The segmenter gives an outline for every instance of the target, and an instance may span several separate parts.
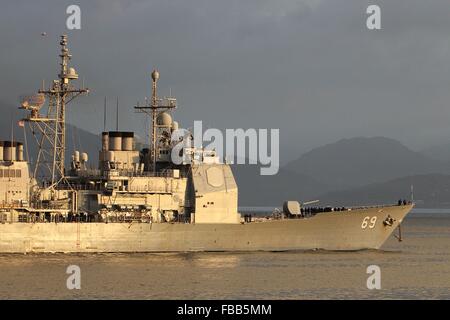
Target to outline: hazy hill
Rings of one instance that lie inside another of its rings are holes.
[[[429,174],[425,175],[417,175],[395,179],[382,183],[378,183],[342,191],[338,191],[326,193],[319,197],[322,204],[337,205],[335,206],[346,205],[354,205],[377,204],[396,203],[400,198],[409,200],[411,195],[411,185],[414,185],[414,198],[418,206],[430,208],[433,207],[450,207],[450,175],[436,174]]]
[[[259,166],[255,165],[233,165],[232,169],[239,188],[239,206],[273,206],[282,205],[283,201],[290,200],[306,201],[312,199],[318,195],[331,190],[329,187],[316,181],[308,176],[291,172],[281,168],[277,175],[269,176],[260,176]]]
[[[450,142],[441,144],[431,146],[422,150],[421,153],[430,158],[441,161],[448,162],[450,163]]]
[[[366,185],[372,183],[382,182],[399,177],[430,173],[450,173],[450,166],[443,162],[429,158],[422,154],[409,149],[396,140],[383,137],[375,137],[371,138],[357,137],[359,138],[344,139],[312,150],[306,153],[298,159],[286,165],[285,169],[301,174],[308,175],[323,184],[339,189]]]

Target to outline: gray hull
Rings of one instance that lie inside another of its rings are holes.
[[[130,224],[126,223],[24,223],[0,224],[0,253],[50,252],[178,252],[201,251],[275,251],[316,249],[341,250],[379,249],[382,245],[412,208],[412,204],[403,206],[391,206],[356,209],[350,211],[322,213],[310,218],[277,220],[239,224],[224,224],[134,223]],[[395,220],[390,226],[382,222],[389,216]]]

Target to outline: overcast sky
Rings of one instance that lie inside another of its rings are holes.
[[[388,1],[340,0],[239,0],[45,1],[16,1],[2,1],[0,13],[0,62],[1,108],[18,101],[18,96],[38,90],[44,77],[48,83],[57,76],[59,34],[67,33],[73,57],[72,63],[91,90],[90,96],[79,98],[68,110],[69,122],[95,133],[103,130],[103,98],[108,95],[110,103],[110,129],[114,128],[115,97],[120,96],[120,130],[137,130],[140,135],[144,135],[145,121],[131,110],[136,101],[150,95],[150,72],[154,66],[160,70],[160,93],[168,94],[170,88],[180,103],[175,116],[185,128],[192,126],[194,120],[203,120],[206,127],[227,128],[279,128],[283,147],[281,157],[283,162],[315,146],[354,136],[385,136],[397,139],[415,150],[450,139],[450,6],[448,0],[392,0]],[[81,30],[66,30],[66,7],[74,3],[81,7]],[[381,30],[367,30],[366,25],[366,9],[369,4],[378,4],[381,8]],[[292,145],[292,151],[286,151],[286,145]]]

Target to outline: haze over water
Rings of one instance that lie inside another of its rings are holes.
[[[402,226],[404,240],[400,244],[394,237],[390,238],[381,251],[370,250],[354,252],[335,252],[313,251],[300,252],[210,253],[153,254],[115,254],[69,255],[65,254],[25,255],[0,255],[0,299],[7,299],[295,299],[410,299],[450,299],[450,213],[427,212],[408,216]],[[73,264],[81,267],[81,290],[68,290],[66,286],[66,267]],[[381,266],[381,290],[369,290],[366,286],[367,276],[366,267],[373,264]]]

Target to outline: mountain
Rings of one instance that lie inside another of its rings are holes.
[[[413,184],[414,198],[418,206],[430,208],[435,207],[450,207],[450,175],[438,174],[427,174],[425,175],[417,175],[400,178],[381,183],[371,184],[366,186],[340,191],[329,192],[324,194],[319,197],[322,205],[342,206],[369,205],[395,203],[400,199],[405,199],[409,200],[411,197],[411,186]]]
[[[305,201],[313,199],[317,195],[332,190],[327,186],[318,182],[308,176],[289,171],[282,168],[279,170],[278,174],[270,176],[260,176],[259,166],[255,165],[232,165],[232,169],[239,189],[239,206],[281,206],[284,201],[289,200]]]
[[[432,173],[450,173],[450,165],[444,162],[429,158],[421,153],[410,150],[399,142],[395,140],[383,137],[374,137],[370,138],[358,137],[357,138],[345,139],[309,151],[296,160],[286,165],[285,169],[299,174],[308,175],[321,183],[338,190],[381,182],[405,176]]]
[[[449,162],[450,164],[450,142],[441,144],[431,146],[422,150],[421,153],[426,156],[433,159],[445,162]]]

